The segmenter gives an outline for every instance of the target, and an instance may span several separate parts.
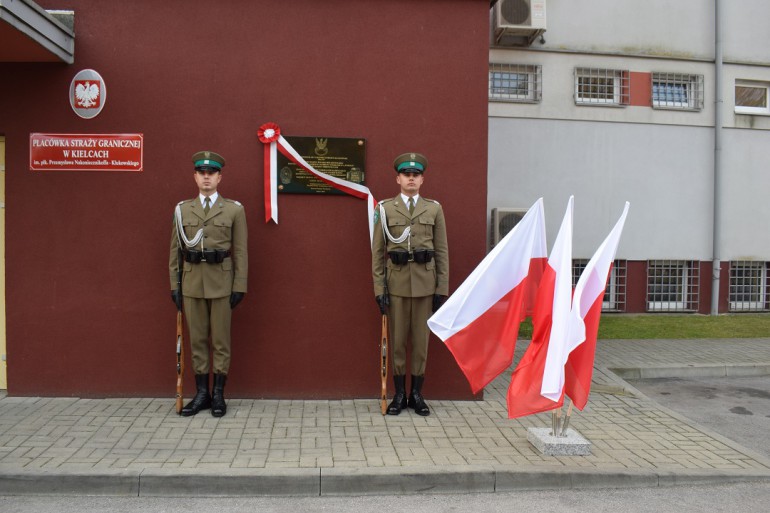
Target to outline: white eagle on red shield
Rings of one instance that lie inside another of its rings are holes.
[[[98,100],[100,93],[100,88],[98,83],[92,83],[88,81],[77,83],[75,88],[76,104],[81,107],[86,108],[90,108],[98,105]]]

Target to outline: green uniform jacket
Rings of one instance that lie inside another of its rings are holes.
[[[180,203],[184,230],[188,239],[192,239],[199,229],[203,229],[202,247],[206,249],[217,249],[230,250],[232,254],[221,263],[215,264],[203,262],[195,264],[183,262],[182,288],[184,296],[208,299],[226,297],[233,292],[247,292],[248,257],[247,252],[247,227],[244,208],[239,202],[223,198],[220,194],[215,203],[206,215],[198,197]],[[169,266],[171,290],[177,290],[177,256],[178,240],[175,224],[172,228]],[[192,249],[201,250],[201,242]]]
[[[375,296],[384,294],[384,276],[387,268],[389,294],[406,297],[423,297],[435,294],[447,296],[449,270],[448,249],[445,220],[442,208],[438,202],[426,198],[420,197],[411,216],[400,195],[395,198],[382,201],[390,234],[395,238],[399,238],[408,226],[412,226],[410,240],[397,244],[389,240],[383,232],[381,215],[377,215],[374,229],[372,247],[372,262],[374,289]],[[423,264],[412,262],[400,266],[385,257],[386,252],[398,249],[407,250],[409,245],[413,249],[427,249],[436,251],[433,260]]]

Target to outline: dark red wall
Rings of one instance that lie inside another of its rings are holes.
[[[219,192],[244,203],[249,223],[250,274],[248,296],[234,313],[233,354],[229,385],[230,397],[308,398],[377,397],[379,384],[377,361],[380,319],[373,297],[365,203],[349,196],[279,195],[280,225],[264,224],[262,147],[255,132],[263,122],[276,121],[287,135],[367,138],[367,185],[378,200],[398,193],[391,164],[397,154],[410,150],[426,153],[430,163],[422,193],[443,203],[448,225],[453,290],[485,255],[487,116],[488,2],[479,0],[316,1],[151,1],[39,0],[44,8],[75,9],[76,48],[74,65],[0,63],[0,132],[6,136],[7,160],[7,324],[9,393],[13,395],[173,396],[175,309],[169,297],[167,261],[173,206],[196,193],[189,156],[201,149],[217,150],[228,159]],[[32,172],[28,170],[30,132],[69,133],[144,133],[144,172]],[[448,351],[435,337],[431,343],[425,390],[427,398],[468,398],[470,390]],[[101,114],[93,120],[78,119],[67,102],[70,82],[79,69],[98,70],[107,85],[107,102]],[[187,390],[193,385],[188,371]]]

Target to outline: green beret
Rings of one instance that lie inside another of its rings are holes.
[[[397,173],[407,172],[418,173],[422,174],[427,167],[427,160],[425,156],[419,153],[415,153],[405,153],[398,156],[395,160],[393,166]]]
[[[208,151],[201,151],[194,154],[192,158],[193,163],[196,170],[211,170],[220,171],[225,164],[225,159],[220,155],[214,152]]]

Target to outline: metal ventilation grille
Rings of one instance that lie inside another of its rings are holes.
[[[516,25],[527,25],[531,24],[530,20],[531,14],[529,1],[525,0],[502,0],[500,8],[500,13],[504,21],[509,24]]]

